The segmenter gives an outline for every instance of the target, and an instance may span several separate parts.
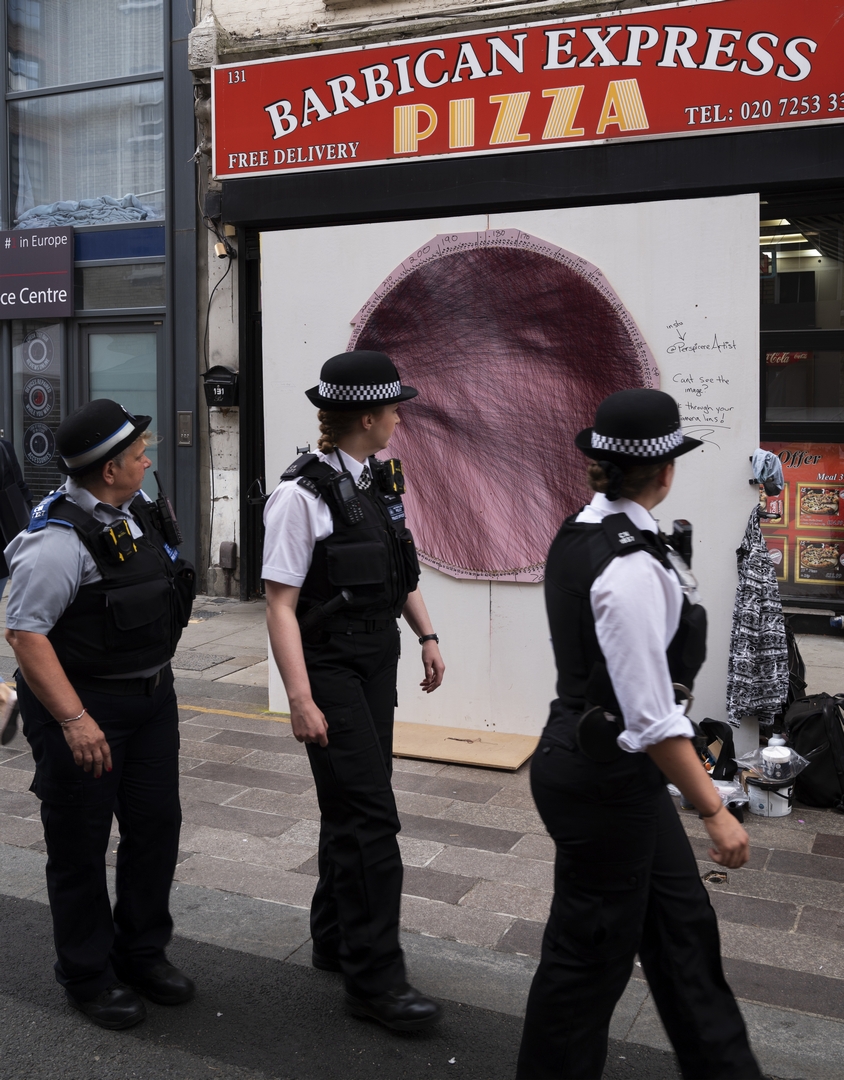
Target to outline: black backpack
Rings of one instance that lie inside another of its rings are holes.
[[[844,718],[842,714],[844,695],[831,696],[823,693],[796,700],[787,711],[784,722],[784,732],[789,745],[811,763],[795,778],[795,798],[810,806],[832,808],[844,814]]]

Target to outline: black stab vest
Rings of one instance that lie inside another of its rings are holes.
[[[315,544],[311,565],[301,588],[297,613],[300,618],[311,608],[331,600],[345,588],[353,592],[354,602],[339,613],[341,617],[366,620],[381,620],[399,617],[410,592],[415,591],[419,578],[419,566],[412,535],[407,526],[400,496],[377,491],[374,469],[372,487],[359,495],[364,520],[351,525],[344,521],[337,509],[329,484],[337,475],[336,469],[311,453],[298,458],[282,475],[282,481],[297,481],[300,485],[324,498],[332,514],[333,530],[331,535]]]
[[[622,715],[606,669],[606,661],[597,639],[589,589],[612,560],[644,549],[673,573],[662,539],[652,532],[638,530],[625,514],[614,514],[597,524],[576,523],[574,515],[565,521],[552,544],[547,561],[545,579],[545,598],[558,674],[557,693],[563,707],[582,713],[588,705],[599,705],[616,715]],[[679,627],[667,650],[667,659],[672,681],[690,688],[705,658],[706,615],[702,605],[692,605],[684,594]]]
[[[187,623],[195,590],[195,576],[191,565],[179,557],[174,563],[165,547],[164,538],[155,526],[147,502],[138,495],[129,508],[144,534],[135,540],[137,552],[124,562],[113,560],[101,535],[105,525],[62,496],[51,499],[45,513],[34,512],[34,528],[72,526],[93,558],[103,579],[80,587],[74,599],[47,635],[68,678],[126,674],[164,666],[172,658],[182,631]]]

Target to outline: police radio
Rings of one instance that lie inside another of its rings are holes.
[[[333,502],[343,522],[347,525],[355,525],[364,521],[364,514],[359,491],[348,471],[344,471],[334,475],[326,484]]]
[[[164,492],[158,472],[155,470],[154,474],[159,491],[159,495],[155,502],[155,510],[156,524],[163,536],[167,544],[174,548],[180,546],[183,542],[183,537],[179,528],[171,502]]]

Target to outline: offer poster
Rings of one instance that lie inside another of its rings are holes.
[[[844,444],[765,442],[761,447],[776,454],[782,465],[785,488],[778,496],[759,495],[763,505],[770,516],[762,521],[762,527],[783,595],[810,597],[844,597]]]

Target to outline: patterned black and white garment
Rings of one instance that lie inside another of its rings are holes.
[[[762,724],[771,723],[786,701],[789,683],[787,641],[779,589],[774,568],[760,526],[761,507],[756,506],[751,514],[742,543],[737,553],[739,579],[734,608],[728,664],[727,695],[727,720],[737,728],[743,716],[756,714]]]

